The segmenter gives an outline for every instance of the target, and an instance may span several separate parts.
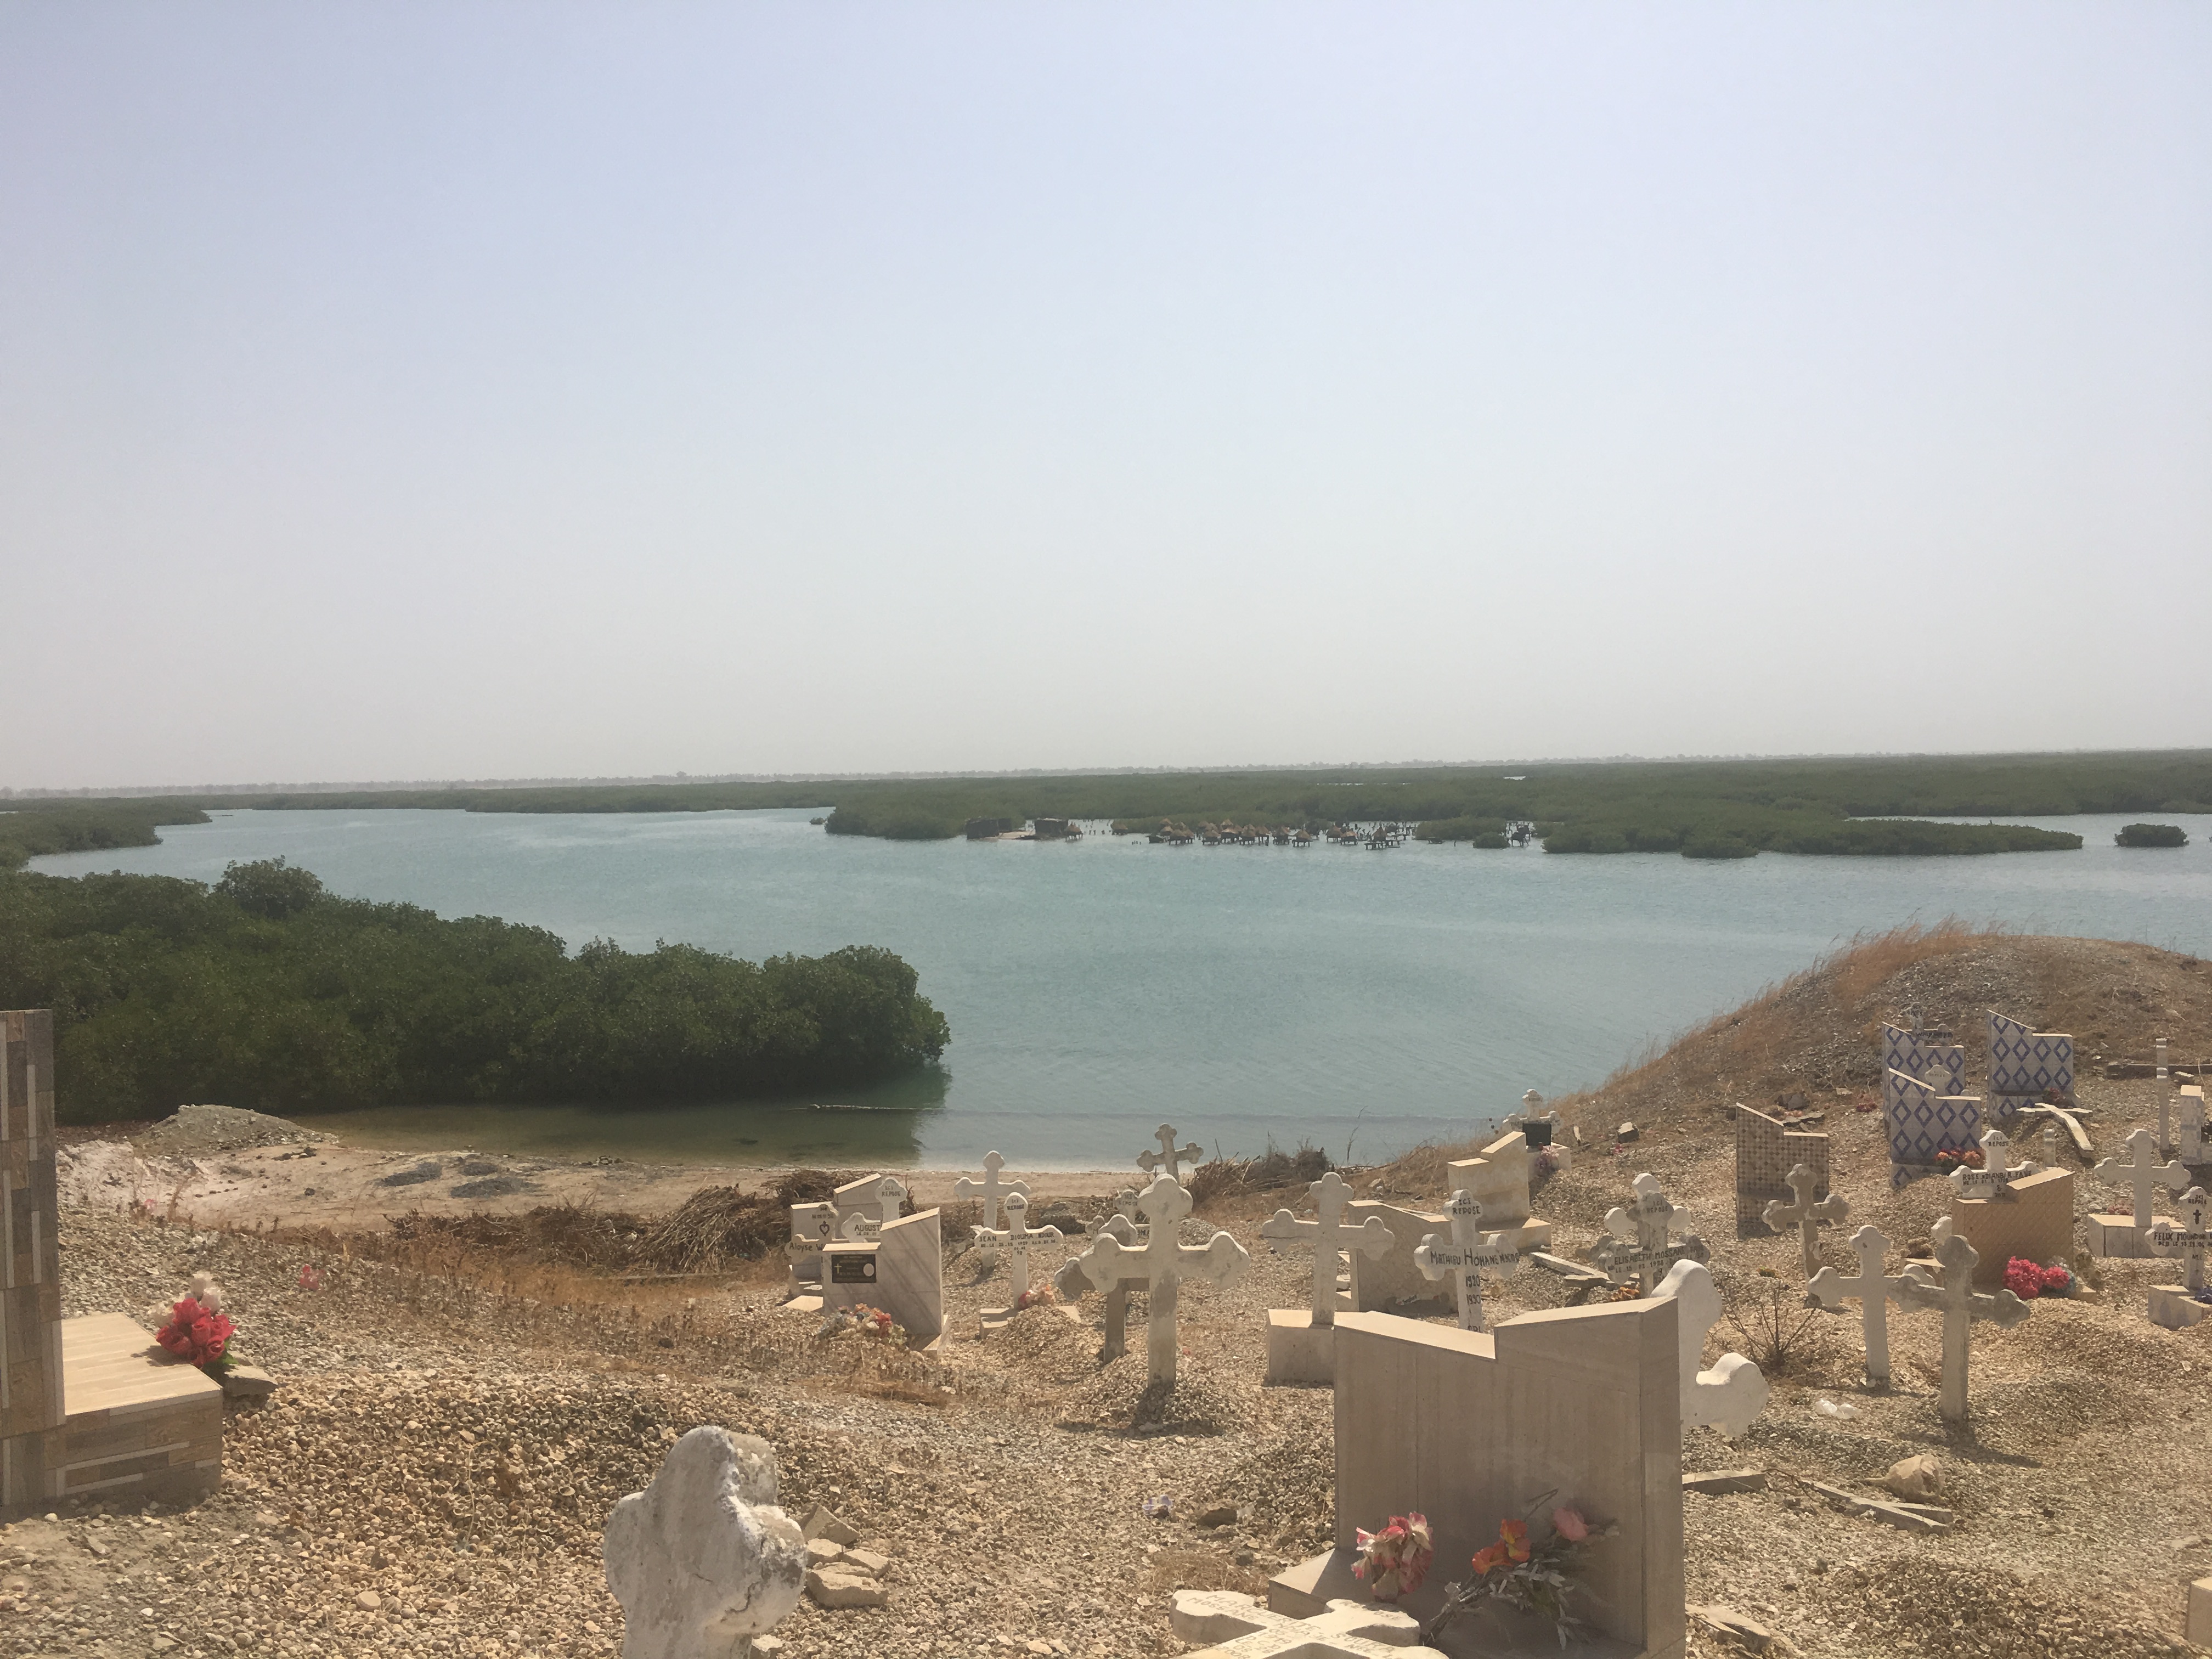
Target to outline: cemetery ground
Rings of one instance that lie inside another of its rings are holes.
[[[702,1421],[763,1436],[778,1449],[786,1509],[834,1508],[890,1563],[882,1609],[800,1608],[775,1633],[793,1659],[848,1653],[1135,1655],[1176,1652],[1165,1600],[1176,1587],[1261,1589],[1267,1574],[1327,1547],[1332,1528],[1331,1392],[1261,1386],[1266,1310],[1306,1305],[1312,1273],[1304,1250],[1268,1253],[1258,1228],[1279,1205],[1304,1209],[1302,1188],[1249,1191],[1217,1178],[1183,1240],[1225,1227],[1254,1252],[1253,1271],[1227,1290],[1184,1285],[1182,1376],[1170,1394],[1146,1393],[1141,1322],[1133,1311],[1130,1355],[1097,1363],[1097,1296],[1084,1297],[1081,1325],[1041,1306],[980,1337],[979,1310],[1006,1301],[1006,1269],[956,1245],[976,1206],[946,1205],[948,1340],[927,1357],[781,1309],[781,1260],[706,1279],[663,1280],[483,1245],[410,1254],[368,1240],[82,1206],[64,1216],[66,1311],[162,1310],[199,1269],[228,1287],[245,1356],[281,1379],[274,1397],[228,1407],[221,1493],[180,1512],[71,1506],[0,1529],[0,1654],[614,1654],[622,1627],[599,1562],[599,1534],[616,1499],[647,1484],[676,1437]],[[1916,1255],[1951,1193],[1933,1179],[1891,1193],[1875,1091],[1874,1024],[1909,1006],[1972,1037],[1990,1006],[2075,1032],[2098,1157],[2158,1115],[2160,1085],[2105,1079],[2094,1057],[2138,1058],[2168,1035],[2184,1066],[2197,1033],[2212,1033],[2212,968],[2147,947],[1937,931],[1871,941],[1708,1025],[1592,1095],[1557,1103],[1583,1144],[1534,1197],[1561,1255],[1581,1257],[1647,1169],[1713,1249],[1713,1277],[1750,1333],[1778,1307],[1784,1351],[1720,1323],[1705,1352],[1748,1352],[1768,1371],[1771,1401],[1742,1439],[1686,1431],[1684,1471],[1761,1470],[1762,1489],[1685,1498],[1689,1601],[1731,1605],[1814,1656],[2179,1653],[2188,1583],[2212,1571],[2211,1322],[2176,1333],[2148,1322],[2145,1290],[2172,1262],[2105,1261],[2098,1300],[2040,1301],[2021,1325],[1974,1328],[1970,1424],[1947,1429],[1936,1412],[1940,1315],[1892,1310],[1893,1389],[1862,1385],[1857,1312],[1806,1313],[1796,1236],[1735,1237],[1731,1106],[1802,1091],[1831,1136],[1833,1185],[1852,1212],[1820,1235],[1822,1261],[1849,1270],[1848,1234],[1869,1221]],[[1884,1471],[1920,1453],[1938,1460],[1952,1530],[1910,1534],[1836,1508],[1814,1485],[1880,1497]],[[1438,1210],[1447,1153],[1436,1148],[1350,1177],[1361,1194]],[[1492,1321],[1589,1294],[1527,1265],[1483,1286]],[[1103,1212],[1109,1186],[1037,1176],[1030,1222]],[[2114,1204],[2069,1147],[2081,1212]],[[1692,1654],[1741,1652],[1692,1619]],[[1178,1113],[1203,1137],[1203,1102]]]

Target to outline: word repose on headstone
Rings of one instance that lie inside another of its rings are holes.
[[[1287,1208],[1279,1209],[1260,1229],[1261,1236],[1278,1246],[1296,1243],[1310,1244],[1313,1254],[1312,1290],[1309,1310],[1271,1309],[1268,1312],[1267,1382],[1273,1383],[1324,1383],[1333,1380],[1333,1328],[1336,1308],[1336,1273],[1340,1250],[1376,1256],[1390,1249],[1395,1237],[1379,1218],[1370,1213],[1356,1228],[1342,1224],[1353,1189],[1333,1170],[1309,1187],[1316,1210],[1314,1218],[1300,1219]]]
[[[962,1200],[976,1199],[981,1200],[981,1228],[996,1231],[1000,1225],[1000,1206],[1006,1195],[1018,1194],[1025,1200],[1031,1196],[1031,1189],[1025,1181],[1002,1182],[1000,1175],[1006,1163],[1000,1153],[994,1150],[988,1152],[983,1161],[985,1173],[980,1181],[963,1175],[954,1184],[955,1196]]]
[[[1482,1206],[1463,1189],[1455,1191],[1445,1209],[1450,1219],[1449,1241],[1432,1233],[1425,1236],[1414,1255],[1423,1273],[1432,1279],[1451,1279],[1455,1290],[1459,1326],[1467,1331],[1483,1328],[1480,1274],[1485,1268],[1504,1277],[1516,1271],[1521,1256],[1508,1233],[1481,1231]]]
[[[1763,1408],[1769,1395],[1769,1384],[1757,1364],[1742,1355],[1725,1352],[1711,1370],[1699,1369],[1707,1334],[1723,1316],[1723,1300],[1708,1269],[1701,1261],[1677,1261],[1653,1294],[1676,1301],[1679,1311],[1678,1337],[1682,1426],[1712,1426],[1729,1439],[1742,1436]]]
[[[2185,1264],[2184,1285],[2152,1286],[2149,1292],[2150,1315],[2154,1321],[2170,1328],[2182,1328],[2202,1321],[2211,1309],[2197,1298],[2206,1288],[2205,1261],[2208,1249],[2212,1249],[2212,1200],[2201,1187],[2191,1187],[2179,1203],[2179,1224],[2164,1220],[2147,1231],[2147,1245],[2152,1255],[2181,1259]]]
[[[1140,1245],[1128,1246],[1109,1233],[1098,1236],[1078,1260],[1093,1286],[1105,1291],[1124,1277],[1142,1278],[1147,1285],[1147,1372],[1152,1382],[1175,1382],[1178,1368],[1177,1322],[1180,1284],[1186,1277],[1221,1288],[1233,1283],[1249,1264],[1249,1255],[1226,1231],[1216,1231],[1205,1246],[1182,1246],[1177,1237],[1180,1224],[1192,1212],[1190,1194],[1169,1176],[1157,1176],[1139,1199],[1139,1212],[1151,1224],[1149,1236]]]
[[[1613,1208],[1604,1218],[1609,1237],[1600,1240],[1591,1252],[1592,1259],[1616,1285],[1637,1279],[1646,1295],[1654,1293],[1660,1280],[1677,1261],[1708,1261],[1711,1253],[1698,1234],[1687,1233],[1680,1243],[1669,1243],[1673,1224],[1680,1212],[1667,1200],[1657,1176],[1645,1171],[1637,1176],[1632,1184],[1636,1195],[1631,1206]]]
[[[2092,1212],[2087,1220],[2087,1235],[2092,1255],[2107,1257],[2140,1257],[2148,1254],[2146,1235],[2160,1219],[2155,1212],[2158,1190],[2161,1186],[2179,1193],[2191,1185],[2189,1170],[2177,1160],[2158,1164],[2159,1136],[2148,1127],[2138,1127],[2127,1137],[2128,1158],[2106,1158],[2090,1171],[2097,1180],[2130,1189],[2133,1209],[2129,1216]]]
[[[1904,1305],[1940,1310],[1944,1316],[1939,1411],[1945,1420],[1960,1424],[1967,1419],[1971,1325],[1988,1321],[2002,1330],[2029,1318],[2033,1308],[2007,1288],[1989,1294],[1977,1293],[1972,1287],[1978,1254],[1963,1235],[1945,1227],[1936,1255],[1944,1279],[1936,1285],[1918,1262],[1907,1264],[1899,1290]]]
[[[767,1633],[795,1607],[802,1592],[806,1561],[805,1540],[799,1527],[778,1506],[776,1456],[767,1442],[711,1425],[694,1428],[677,1442],[649,1486],[617,1502],[605,1530],[603,1553],[610,1589],[624,1611],[623,1659],[745,1659],[753,1637]]]
[[[1885,1276],[1886,1255],[1893,1241],[1870,1224],[1859,1228],[1850,1239],[1850,1245],[1860,1265],[1857,1275],[1846,1279],[1832,1267],[1823,1267],[1810,1279],[1808,1293],[1827,1307],[1838,1307],[1844,1297],[1856,1297],[1861,1300],[1865,1376],[1877,1389],[1887,1389],[1892,1379],[1887,1328],[1887,1303],[1893,1301],[1906,1306],[1901,1292],[1902,1278]]]
[[[1823,1221],[1839,1224],[1847,1218],[1850,1205],[1842,1196],[1832,1194],[1816,1200],[1814,1194],[1820,1177],[1809,1164],[1800,1164],[1790,1170],[1787,1182],[1794,1196],[1792,1201],[1771,1200],[1765,1207],[1762,1218],[1766,1225],[1778,1232],[1792,1225],[1799,1230],[1803,1272],[1808,1279],[1820,1269],[1819,1227]]]

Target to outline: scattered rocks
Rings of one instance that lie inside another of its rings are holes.
[[[1763,1491],[1767,1486],[1767,1478],[1764,1471],[1747,1468],[1702,1474],[1686,1474],[1682,1476],[1682,1490],[1711,1495]]]
[[[138,1138],[137,1145],[147,1152],[167,1154],[204,1154],[267,1146],[335,1142],[337,1137],[271,1115],[218,1104],[185,1104]]]
[[[1615,1139],[1620,1142],[1633,1142],[1640,1139],[1640,1132],[1638,1126],[1632,1121],[1622,1121],[1616,1130]]]
[[[842,1571],[834,1567],[806,1570],[804,1586],[810,1599],[825,1609],[838,1611],[859,1608],[880,1608],[888,1605],[888,1592],[880,1583],[862,1575]]]
[[[1933,1455],[1923,1454],[1903,1459],[1893,1465],[1882,1480],[1885,1487],[1897,1497],[1910,1499],[1921,1499],[1941,1495],[1944,1483],[1941,1466]]]

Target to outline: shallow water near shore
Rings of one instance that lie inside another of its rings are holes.
[[[458,811],[241,811],[163,831],[161,846],[35,860],[52,875],[118,869],[215,880],[228,861],[285,855],[344,895],[541,925],[576,945],[601,935],[634,950],[665,939],[750,957],[870,943],[899,951],[951,1022],[954,1040],[941,1067],[836,1098],[621,1110],[424,1105],[346,1114],[328,1125],[357,1144],[756,1164],[973,1164],[991,1147],[1027,1168],[1120,1167],[1167,1121],[1211,1151],[1243,1155],[1311,1139],[1340,1160],[1374,1162],[1432,1138],[1465,1139],[1534,1087],[1548,1095],[1595,1085],[1622,1062],[1862,933],[1950,916],[2022,931],[2126,939],[2212,955],[2212,817],[2181,818],[2192,844],[2177,851],[2114,848],[2120,817],[2024,820],[2083,834],[2081,852],[1917,859],[1760,858],[1706,863],[1668,855],[1564,856],[1455,847],[1170,848],[1098,833],[1073,843],[906,843],[827,836],[799,810],[703,814],[474,814]]]

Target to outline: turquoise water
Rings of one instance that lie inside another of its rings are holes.
[[[1121,1166],[1165,1120],[1209,1147],[1244,1153],[1312,1139],[1337,1157],[1370,1162],[1433,1136],[1464,1137],[1534,1087],[1548,1095],[1595,1084],[1645,1047],[1742,1000],[1856,933],[1950,915],[2021,929],[2129,939],[2212,955],[2212,818],[2185,819],[2193,842],[2181,851],[2122,851],[2110,843],[2121,818],[2047,819],[2087,838],[2082,852],[1941,859],[1686,860],[1672,855],[1575,857],[1453,847],[1168,848],[1102,834],[1062,843],[900,843],[824,836],[803,811],[663,815],[479,815],[453,811],[254,811],[164,831],[160,847],[37,860],[52,874],[116,868],[215,879],[228,861],[285,854],[343,894],[539,924],[577,945],[599,935],[638,950],[665,938],[747,957],[881,944],[912,962],[955,1036],[941,1069],[835,1103],[788,1102],[623,1113],[424,1106],[349,1115],[349,1139],[524,1152],[971,1164],[991,1146],[1029,1167]]]

